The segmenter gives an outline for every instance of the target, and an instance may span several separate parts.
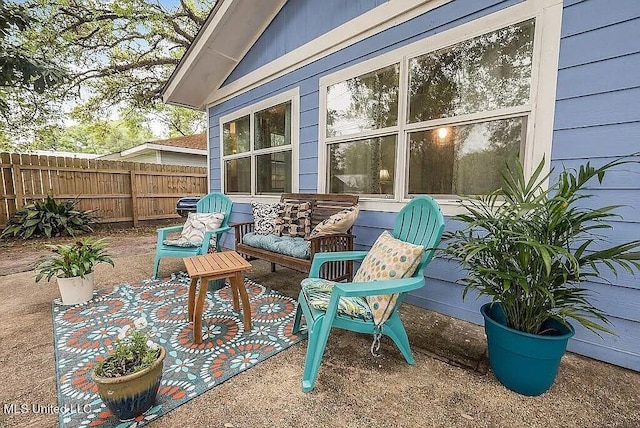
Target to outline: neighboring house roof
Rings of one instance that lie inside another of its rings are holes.
[[[146,152],[158,151],[183,153],[206,156],[207,154],[207,144],[206,133],[191,135],[160,140],[149,141],[126,150],[119,153],[120,159],[124,159],[143,154]],[[112,154],[101,157],[112,159],[117,154]]]
[[[286,2],[286,0],[263,0],[257,1],[235,0],[218,0],[196,37],[163,88],[163,100],[168,103],[203,110],[210,88],[219,88],[227,77],[248,51]],[[207,55],[198,55],[205,50]]]

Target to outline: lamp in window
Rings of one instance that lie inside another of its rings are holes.
[[[442,127],[437,129],[437,135],[439,140],[444,141],[448,136],[450,132],[450,131],[448,127]]]
[[[381,194],[385,194],[385,188],[387,184],[391,181],[391,177],[390,173],[388,169],[380,169],[379,174],[379,193]]]

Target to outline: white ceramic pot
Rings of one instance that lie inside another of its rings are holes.
[[[94,287],[94,273],[92,272],[82,277],[62,278],[58,276],[57,281],[61,296],[63,305],[73,305],[86,302],[92,299]]]

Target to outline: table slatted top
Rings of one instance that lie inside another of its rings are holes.
[[[251,265],[235,251],[223,251],[225,252],[207,254],[205,255],[188,257],[183,259],[188,273],[192,277],[197,276],[199,277],[211,275],[219,275],[227,273],[234,273],[243,270],[250,269]]]

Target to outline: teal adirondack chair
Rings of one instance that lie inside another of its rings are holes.
[[[196,206],[196,212],[201,213],[226,213],[220,228],[215,230],[206,232],[201,246],[197,247],[183,247],[166,245],[162,242],[166,240],[169,233],[179,231],[184,227],[180,225],[161,228],[157,229],[157,241],[155,259],[154,265],[153,278],[157,278],[160,261],[161,257],[178,257],[182,258],[186,257],[207,254],[211,237],[216,233],[216,251],[220,252],[221,248],[220,244],[222,233],[230,229],[228,225],[229,218],[232,210],[232,201],[225,195],[221,193],[210,193],[199,200]]]
[[[298,308],[295,317],[293,332],[299,332],[302,314],[304,314],[308,330],[308,343],[303,376],[302,390],[309,393],[314,387],[320,364],[331,328],[336,327],[362,333],[370,333],[379,338],[379,334],[387,335],[394,341],[409,364],[416,364],[410,349],[407,335],[397,310],[407,292],[421,288],[425,284],[424,269],[433,257],[444,230],[444,218],[438,205],[431,197],[422,195],[411,200],[397,215],[392,233],[393,237],[405,242],[424,246],[425,250],[413,276],[408,278],[372,282],[336,283],[331,290],[331,297],[325,311],[310,305],[304,290],[300,292]],[[339,311],[339,302],[344,298],[399,293],[388,320],[378,327],[372,319],[367,320],[344,314]],[[322,264],[330,261],[347,260],[362,261],[368,253],[367,251],[351,251],[315,254],[308,278],[318,278]]]

